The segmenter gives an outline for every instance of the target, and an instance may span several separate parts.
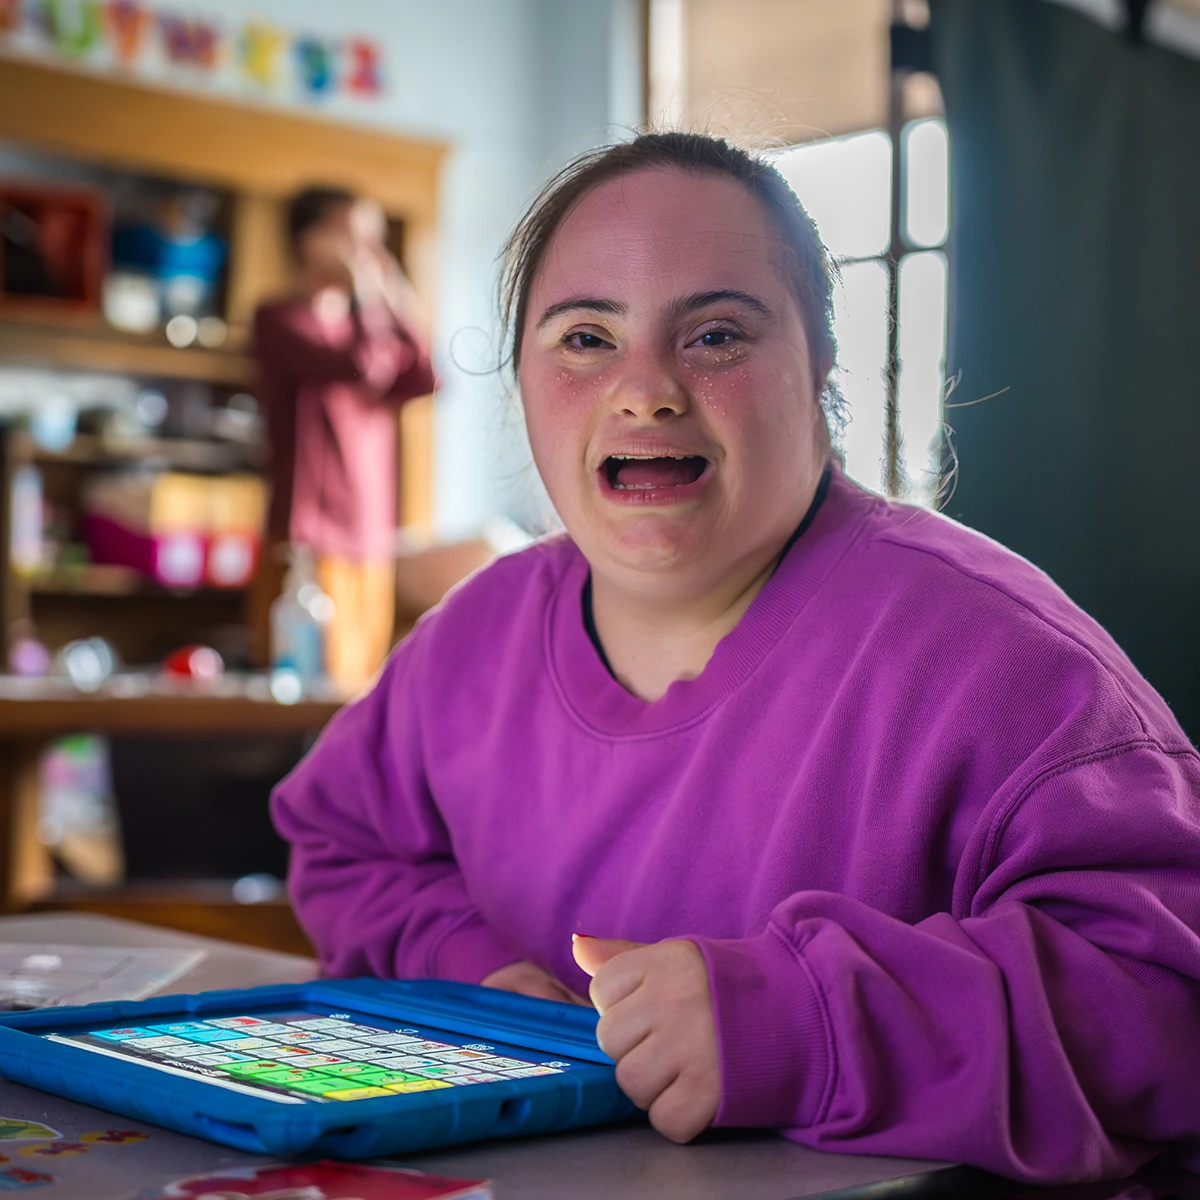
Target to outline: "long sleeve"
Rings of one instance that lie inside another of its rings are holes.
[[[431,392],[436,384],[427,350],[413,332],[401,326],[390,312],[374,307],[355,307],[347,319],[332,326],[321,324],[308,306],[298,303],[263,305],[255,319],[255,348],[264,374],[273,378],[287,378],[307,382],[351,382],[375,399],[398,403]]]
[[[1200,771],[1193,751],[1165,751],[1149,740],[1136,740],[1056,765],[1009,797],[997,797],[959,868],[952,911],[908,925],[843,895],[802,891],[777,906],[763,935],[737,940],[695,939],[708,961],[721,1048],[723,1095],[717,1125],[767,1125],[818,1149],[966,1161],[1031,1182],[1119,1176],[1175,1141],[1200,1147]]]
[[[323,971],[332,976],[425,977],[477,982],[498,967],[519,959],[486,924],[472,902],[425,779],[419,710],[412,682],[420,638],[415,634],[396,651],[374,690],[337,715],[307,758],[277,788],[272,799],[272,814],[279,832],[292,843],[288,885],[298,917],[317,949]]]

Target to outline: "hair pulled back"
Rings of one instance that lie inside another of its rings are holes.
[[[606,181],[641,169],[666,168],[733,178],[764,206],[788,251],[788,280],[807,333],[815,371],[831,368],[837,354],[833,330],[832,268],[816,227],[789,184],[772,164],[720,138],[694,132],[641,133],[632,140],[590,150],[576,157],[547,182],[508,239],[501,257],[500,312],[503,332],[514,371],[519,370],[521,341],[526,322],[532,285],[552,238],[566,216],[585,194]],[[835,415],[839,399],[835,388],[823,377],[816,380],[828,415]]]
[[[354,192],[342,186],[321,184],[307,187],[297,193],[290,199],[287,209],[287,234],[290,247],[295,252],[304,234],[310,229],[322,223],[338,209],[354,205],[360,197]]]

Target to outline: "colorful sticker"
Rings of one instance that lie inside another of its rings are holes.
[[[107,1130],[84,1133],[80,1137],[80,1142],[88,1144],[97,1144],[120,1145],[144,1141],[149,1137],[148,1133],[137,1130]]]
[[[81,1142],[60,1141],[49,1143],[40,1143],[22,1148],[19,1153],[24,1156],[53,1158],[54,1157],[67,1157],[88,1152],[89,1147]]]
[[[64,1136],[60,1132],[40,1123],[19,1118],[0,1118],[0,1141],[35,1140],[39,1141],[60,1139]]]
[[[0,1192],[27,1190],[52,1184],[56,1182],[56,1177],[40,1172],[18,1167],[0,1170]]]
[[[322,1197],[326,1200],[433,1200],[437,1197],[460,1193],[478,1182],[431,1175],[404,1169],[322,1161],[308,1164],[281,1164],[232,1169],[178,1180],[160,1189],[149,1189],[138,1194],[138,1200],[189,1200],[212,1195],[244,1198]]]

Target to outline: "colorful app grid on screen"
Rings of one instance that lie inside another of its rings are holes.
[[[69,1035],[46,1035],[55,1040],[218,1086],[288,1103],[342,1101],[421,1092],[559,1074],[571,1069],[571,1063],[516,1057],[523,1051],[477,1042],[446,1042],[432,1029],[366,1024],[347,1014],[292,1014],[236,1015],[194,1020],[149,1020],[142,1025],[96,1029]]]

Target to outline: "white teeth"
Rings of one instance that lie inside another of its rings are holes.
[[[608,457],[622,461],[652,461],[659,458],[670,458],[677,461],[682,461],[687,458],[692,457],[700,457],[689,455],[637,455],[615,454]]]

